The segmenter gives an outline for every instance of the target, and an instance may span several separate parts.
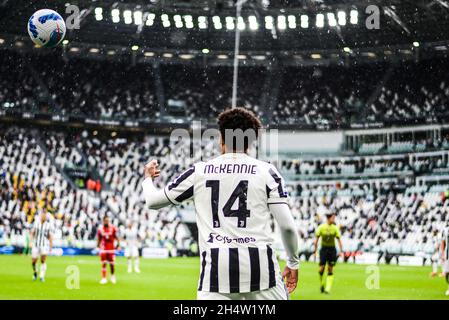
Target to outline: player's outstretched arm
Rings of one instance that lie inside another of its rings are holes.
[[[283,273],[283,276],[286,281],[287,288],[289,293],[293,292],[296,288],[298,280],[298,270],[299,266],[298,247],[299,240],[292,214],[288,205],[284,203],[270,204],[270,212],[272,213],[280,228],[283,244],[287,254],[287,265]]]
[[[152,180],[160,175],[160,171],[158,168],[158,164],[157,160],[152,160],[146,164],[144,169],[145,179],[142,184],[143,193],[147,206],[151,209],[156,210],[167,206],[171,204],[163,190],[159,190],[155,187]]]

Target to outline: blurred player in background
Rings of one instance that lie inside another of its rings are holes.
[[[51,252],[53,244],[53,223],[52,218],[49,213],[42,211],[35,219],[30,234],[30,241],[32,257],[33,281],[37,280],[37,262],[39,258],[41,263],[40,268],[40,281],[44,283],[47,268],[46,259],[48,254]]]
[[[441,244],[441,257],[443,264],[443,273],[448,284],[449,285],[449,233],[449,226],[446,226],[446,227],[443,233]],[[448,288],[448,289],[445,294],[447,295],[445,296],[449,296],[449,286]]]
[[[125,233],[125,240],[126,244],[125,251],[125,256],[128,260],[128,273],[131,273],[133,269],[133,262],[134,264],[134,270],[136,273],[140,273],[139,262],[139,239],[137,227],[135,227],[132,221],[129,221],[126,228]]]
[[[338,258],[335,242],[337,239],[341,255],[343,252],[343,247],[339,227],[335,225],[336,213],[326,213],[327,222],[320,225],[317,229],[315,233],[316,236],[314,244],[314,256],[316,257],[319,239],[321,238],[321,246],[319,254],[319,265],[320,287],[321,293],[329,294],[331,290],[334,278],[333,270]],[[324,278],[326,263],[328,267],[327,277]]]
[[[110,279],[113,284],[117,283],[116,282],[115,271],[115,248],[119,249],[119,240],[118,235],[117,228],[110,223],[110,219],[107,215],[103,219],[103,225],[98,228],[97,235],[98,240],[97,245],[99,249],[102,266],[102,273],[101,271],[102,278],[99,284],[107,284],[107,263],[109,263],[111,275]],[[115,242],[117,244],[115,247]]]
[[[222,112],[218,118],[221,137],[221,155],[207,162],[199,162],[180,175],[162,190],[157,190],[153,183],[153,179],[160,175],[157,160],[150,161],[145,167],[145,179],[142,185],[146,202],[149,208],[158,209],[173,204],[180,204],[186,200],[193,199],[197,213],[197,223],[199,234],[199,244],[201,255],[201,267],[197,298],[201,300],[287,300],[297,286],[299,261],[298,254],[298,235],[289,205],[289,200],[282,177],[273,165],[256,159],[246,154],[252,142],[249,138],[234,145],[232,138],[239,140],[239,134],[232,136],[236,131],[253,132],[255,140],[262,123],[252,113],[242,108],[233,108]],[[269,228],[271,213],[281,229],[282,240],[288,256],[287,264],[282,275],[272,246],[273,240]]]
[[[434,251],[431,257],[432,269],[430,276],[433,278],[438,274],[438,267],[443,264],[441,260],[442,256],[440,247],[441,247],[442,238],[440,233],[439,233],[437,229],[434,229],[432,235],[432,240],[434,244]],[[440,275],[441,276],[443,275],[443,271]]]

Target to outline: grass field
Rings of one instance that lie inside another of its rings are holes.
[[[0,255],[0,299],[195,299],[197,282],[199,271],[199,258],[176,258],[165,260],[141,260],[141,274],[127,274],[126,259],[122,258],[117,258],[117,284],[100,285],[100,267],[98,257],[85,256],[65,257],[49,257],[48,262],[47,278],[45,283],[31,281],[31,274],[30,257],[16,255]],[[327,296],[320,294],[318,288],[317,266],[313,263],[303,263],[301,266],[299,287],[292,296],[293,299],[449,299],[444,294],[447,287],[443,278],[429,278],[430,267],[422,267],[379,266],[379,289],[367,289],[365,284],[368,276],[366,266],[347,264],[338,264],[335,271],[335,279],[332,294]],[[79,289],[68,289],[66,286],[68,266],[76,266],[80,276]]]

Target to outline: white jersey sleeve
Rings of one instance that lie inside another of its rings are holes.
[[[194,194],[194,184],[195,170],[195,166],[192,166],[178,176],[170,183],[164,188],[164,192],[167,198],[172,204],[177,205],[183,202],[192,198]]]
[[[286,190],[284,180],[280,174],[277,170],[273,165],[268,165],[266,172],[267,178],[266,176],[267,199],[267,203],[269,204],[284,203],[288,204],[288,194]]]

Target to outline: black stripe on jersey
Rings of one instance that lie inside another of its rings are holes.
[[[288,197],[286,192],[284,192],[282,184],[282,179],[275,173],[273,169],[270,169],[269,172],[270,174],[278,185],[278,189],[279,197],[284,198]]]
[[[176,196],[175,201],[179,202],[183,202],[184,200],[188,199],[193,196],[194,192],[194,186],[191,186],[190,188],[185,191],[177,197]]]
[[[270,193],[271,191],[269,187],[268,186],[267,184],[266,186],[266,190],[267,198],[271,197],[270,196]]]
[[[180,175],[168,186],[168,190],[170,190],[176,187],[191,175],[194,173],[195,167],[192,167],[190,168]]]
[[[239,266],[239,261],[238,248],[230,248],[229,251],[229,277],[230,293],[237,293],[240,291],[240,287]]]
[[[267,245],[267,256],[268,260],[269,276],[269,288],[273,287],[276,285],[275,276],[275,271],[274,264],[272,256],[273,256],[273,252],[270,246]]]
[[[40,233],[39,231],[40,237],[39,246],[42,247],[43,245],[44,239],[45,227],[44,229],[45,224],[46,223],[42,224],[41,223],[40,229]]]
[[[248,250],[249,250],[250,264],[251,279],[250,286],[251,284],[250,290],[253,291],[259,291],[260,289],[260,266],[259,253],[259,249],[257,248],[249,247]]]
[[[203,251],[202,254],[202,263],[201,268],[200,281],[198,289],[198,291],[200,291],[202,290],[204,277],[206,264],[206,251]]]
[[[218,267],[219,249],[217,248],[212,248],[211,251],[211,258],[210,279],[210,292],[218,292],[219,288],[218,277]]]
[[[164,189],[164,193],[167,199],[168,199],[171,204],[176,205],[168,196],[164,187],[163,191]]]

